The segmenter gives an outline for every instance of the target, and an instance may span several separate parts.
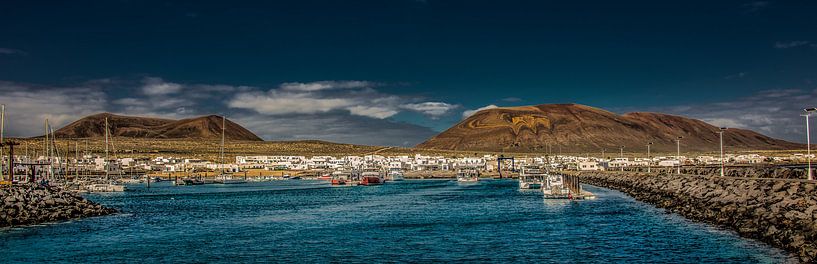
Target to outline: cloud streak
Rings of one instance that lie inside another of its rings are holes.
[[[805,119],[800,116],[803,108],[813,106],[813,102],[817,102],[817,90],[812,91],[800,89],[784,89],[782,90],[769,90],[758,92],[752,95],[734,100],[700,105],[684,105],[655,109],[658,111],[687,116],[699,119],[716,126],[750,129],[768,136],[801,143],[805,143]]]
[[[489,105],[482,107],[476,109],[466,110],[463,112],[462,117],[463,119],[467,118],[476,113],[483,110],[498,108],[498,107],[499,106],[493,104]]]
[[[774,47],[778,49],[786,49],[798,47],[803,46],[810,45],[810,41],[805,41],[799,40],[801,41],[795,41],[781,42],[779,41],[774,44]]]

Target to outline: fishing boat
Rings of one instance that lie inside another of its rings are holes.
[[[366,169],[368,170],[364,170],[361,174],[360,185],[368,186],[375,185],[379,185],[383,184],[384,180],[383,173],[380,171],[376,169]]]
[[[459,168],[457,174],[457,181],[463,183],[474,183],[479,181],[479,178],[480,174],[478,169],[473,167],[462,167],[464,168]]]
[[[355,180],[355,178],[353,174],[353,172],[347,171],[335,171],[331,173],[331,185],[338,186],[354,186],[358,184],[359,182]]]
[[[544,170],[538,167],[534,166],[526,166],[521,169],[518,180],[519,182],[519,189],[539,189],[543,187],[543,183],[548,175]]]
[[[572,198],[570,189],[568,187],[565,183],[563,175],[553,174],[548,174],[545,178],[545,180],[542,187],[542,191],[545,199],[568,199]]]
[[[402,181],[404,180],[404,176],[402,170],[398,168],[390,168],[388,173],[386,177],[386,180],[391,181]]]

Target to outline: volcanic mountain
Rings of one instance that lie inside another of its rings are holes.
[[[147,138],[156,139],[217,139],[221,137],[222,116],[213,115],[192,118],[177,120],[154,118],[116,115],[107,113],[100,113],[80,119],[54,132],[55,136],[62,138],[85,138],[104,137],[105,118],[108,118],[109,133],[115,137]],[[253,141],[263,141],[258,136],[245,128],[227,119],[225,123],[225,138],[230,140]]]
[[[646,145],[652,141],[652,151],[672,152],[676,150],[676,139],[681,136],[680,147],[682,152],[694,151],[703,152],[719,150],[719,128],[699,120],[659,113],[636,112],[620,115],[600,109],[576,104],[543,104],[545,105],[496,108],[479,111],[452,127],[416,147],[427,149],[490,151],[527,152],[545,152],[556,153],[560,150],[567,153],[599,152],[603,150],[610,152],[618,152],[620,146],[624,146],[624,151],[634,152],[646,152]],[[729,128],[724,134],[724,148],[728,150],[768,150],[801,149],[806,145],[771,138],[749,130]]]

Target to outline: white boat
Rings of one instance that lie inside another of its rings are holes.
[[[471,183],[478,182],[480,174],[478,169],[476,168],[468,167],[465,167],[458,169],[457,176],[457,181],[460,182],[467,183]]]
[[[404,180],[404,176],[402,170],[398,168],[391,168],[390,170],[389,168],[389,172],[386,177],[386,180],[391,181],[402,181]]]
[[[544,170],[538,167],[532,166],[526,166],[521,169],[518,180],[520,189],[538,189],[542,188],[544,180],[548,175]]]
[[[567,199],[571,198],[571,191],[565,183],[563,175],[552,174],[548,174],[545,179],[542,189],[543,194],[545,199]]]
[[[92,184],[85,186],[87,191],[92,193],[105,192],[124,192],[125,190],[125,186],[121,185],[109,184]]]
[[[224,174],[219,176],[214,180],[214,183],[221,184],[242,184],[247,183],[247,181],[243,179],[237,178],[233,178],[233,176],[228,174]]]

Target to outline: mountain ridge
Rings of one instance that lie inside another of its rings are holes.
[[[560,147],[565,152],[618,152],[621,145],[627,151],[646,152],[648,142],[652,142],[651,150],[667,152],[676,150],[676,138],[681,136],[681,151],[715,151],[719,149],[719,128],[703,121],[676,115],[651,112],[629,112],[621,115],[596,107],[570,103],[571,104],[547,104],[486,109],[477,112],[437,135],[416,146],[418,148],[450,150],[500,151],[517,152],[548,152],[555,153]],[[735,150],[778,150],[804,148],[805,145],[772,138],[747,129],[731,128],[724,133],[724,147]]]
[[[104,137],[104,119],[108,118],[109,134],[115,137],[122,137],[156,139],[220,139],[221,133],[222,117],[217,115],[208,115],[177,120],[161,118],[120,115],[105,112],[84,117],[69,124],[55,131],[55,136],[65,138],[87,138]],[[231,140],[264,141],[259,137],[242,126],[226,118],[224,123],[225,139]]]

